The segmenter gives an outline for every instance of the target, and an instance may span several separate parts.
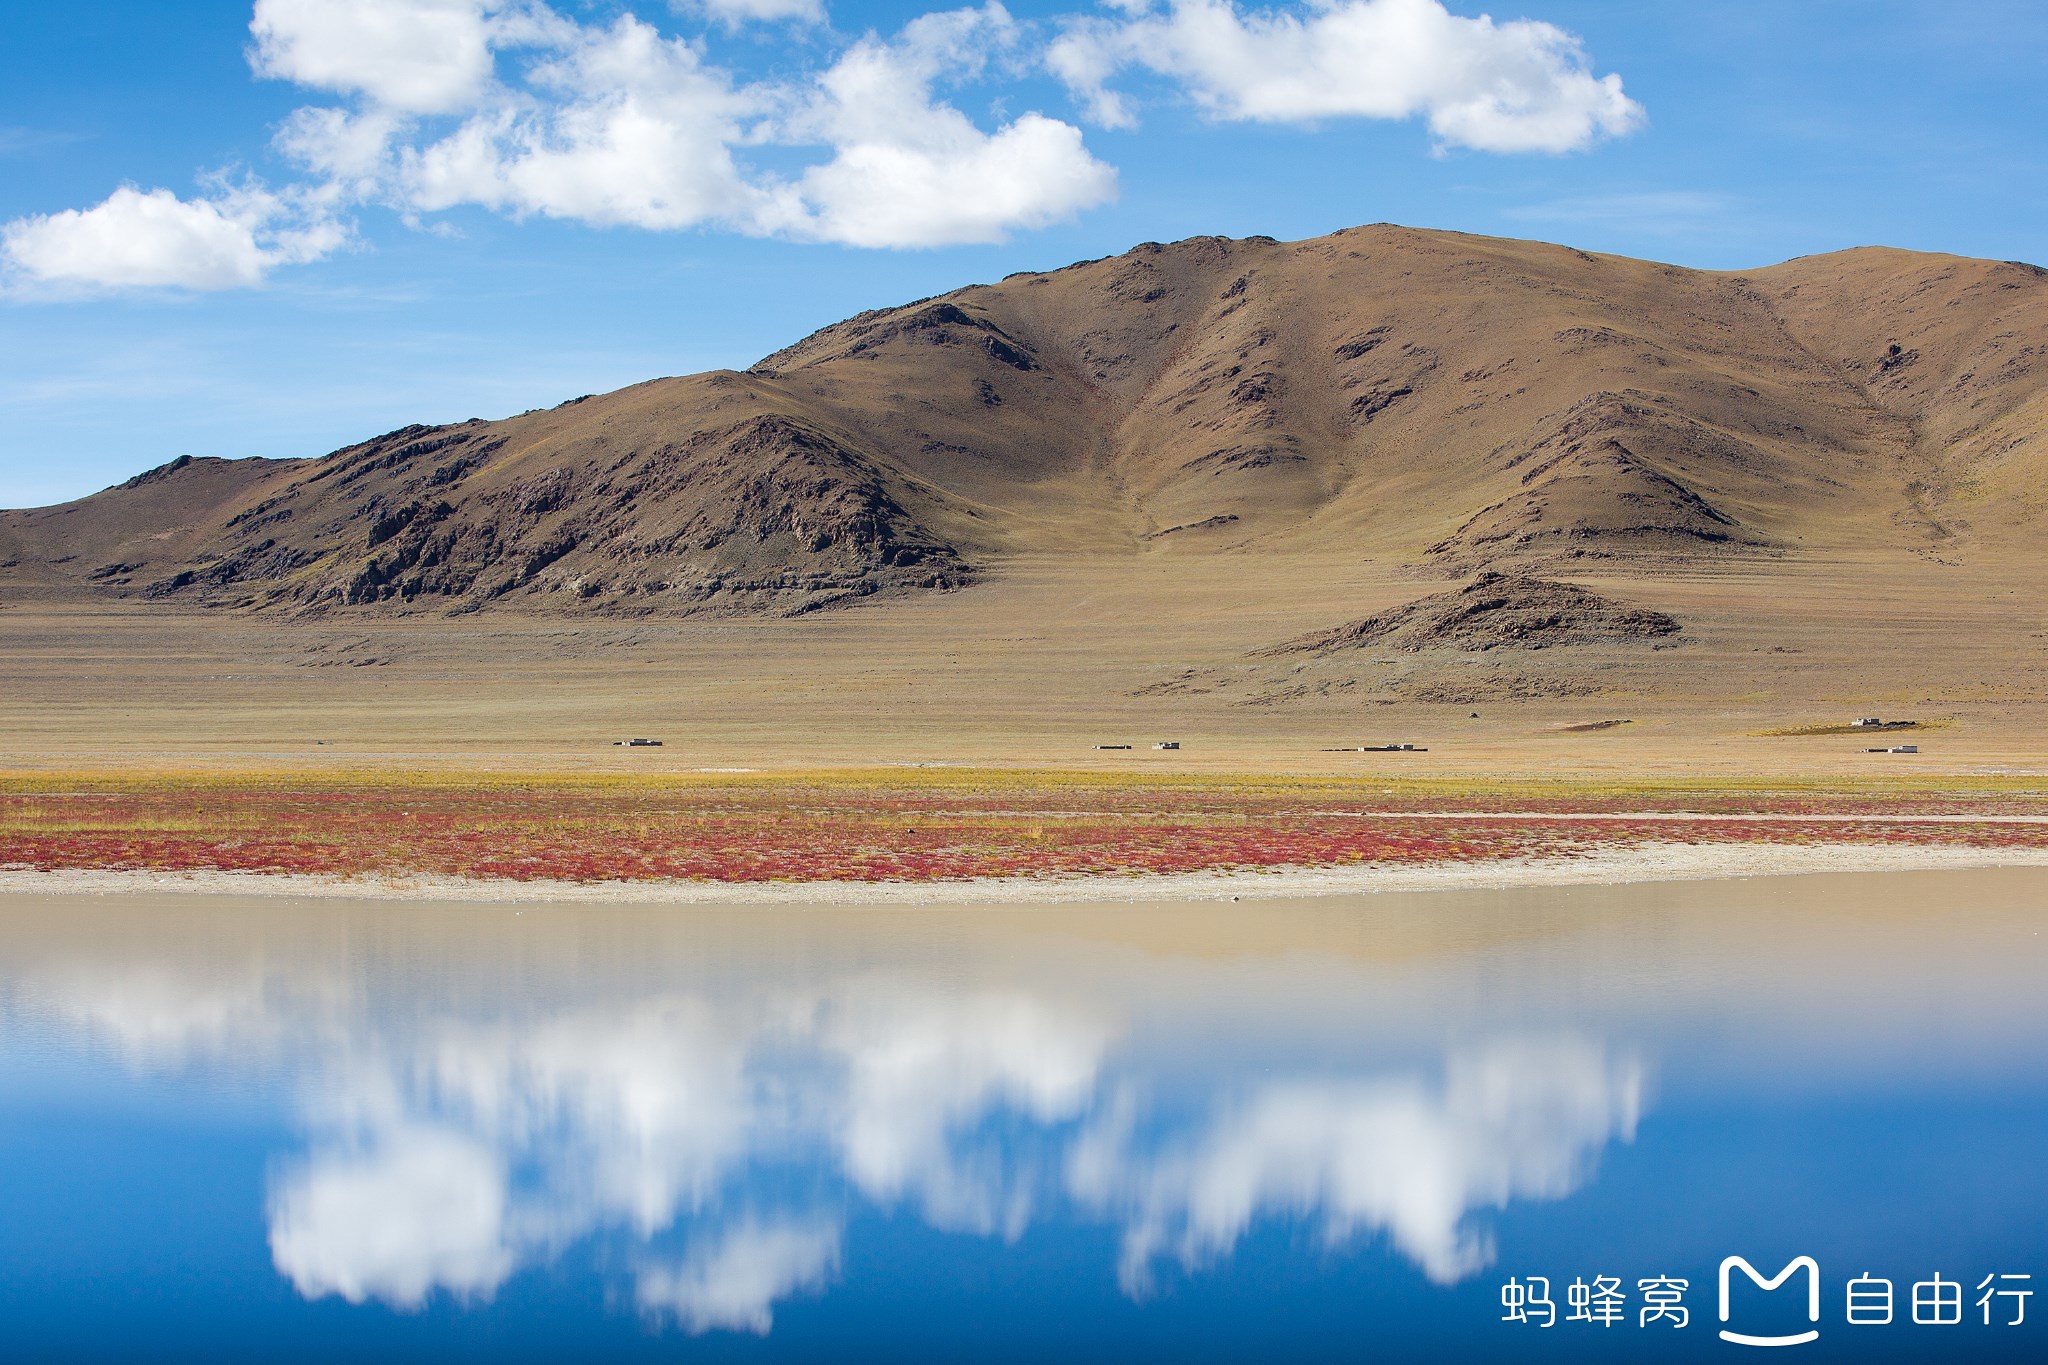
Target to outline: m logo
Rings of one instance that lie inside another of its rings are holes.
[[[1808,1320],[1816,1324],[1820,1318],[1820,1277],[1817,1263],[1809,1255],[1795,1258],[1773,1277],[1766,1279],[1742,1256],[1729,1256],[1721,1263],[1719,1274],[1719,1318],[1725,1324],[1731,1316],[1730,1288],[1731,1270],[1738,1267],[1757,1287],[1766,1292],[1775,1291],[1796,1273],[1803,1270],[1807,1273]],[[1795,1334],[1775,1336],[1755,1336],[1724,1330],[1720,1332],[1721,1339],[1736,1344],[1760,1347],[1782,1347],[1803,1344],[1817,1340],[1819,1333],[1817,1329]]]

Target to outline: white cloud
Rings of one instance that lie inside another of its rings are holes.
[[[177,288],[208,291],[257,286],[275,266],[317,260],[345,244],[348,229],[325,214],[310,196],[287,197],[252,188],[225,190],[213,196],[185,200],[166,189],[142,190],[125,185],[96,207],[18,219],[0,228],[0,252],[14,271],[27,280],[49,285],[94,288]]]
[[[413,113],[449,113],[473,106],[494,81],[494,49],[557,40],[567,25],[543,6],[510,0],[256,0],[250,28],[255,43],[249,58],[257,74],[345,94],[359,94],[387,109]]]
[[[762,111],[763,97],[736,89],[727,73],[702,61],[695,49],[628,15],[604,30],[579,30],[572,46],[537,67],[530,80],[541,99],[480,111],[449,137],[402,154],[397,189],[408,207],[429,212],[467,203],[514,213],[534,213],[608,226],[674,229],[716,220],[746,222],[765,200],[732,159],[731,145],[742,137],[741,119]]]
[[[1001,242],[1014,230],[1042,228],[1115,199],[1115,170],[1088,154],[1077,127],[1030,112],[992,135],[981,135],[960,118],[958,126],[920,144],[870,143],[842,147],[832,163],[806,173],[801,188],[813,211],[804,235],[861,247],[918,247]]]
[[[655,1316],[670,1316],[691,1333],[725,1330],[767,1335],[772,1328],[772,1305],[799,1292],[822,1288],[839,1267],[841,1232],[836,1224],[767,1223],[749,1222],[726,1232],[715,1246],[701,1252],[694,1249],[680,1265],[646,1267],[636,1279],[635,1298],[642,1311]]]
[[[537,7],[505,12],[451,0],[378,0],[373,13],[411,17],[370,26],[323,63],[264,56],[263,69],[362,95],[364,110],[301,109],[279,131],[278,146],[302,166],[360,197],[382,197],[411,214],[475,205],[500,212],[654,230],[714,225],[743,232],[884,248],[999,241],[1011,230],[1043,226],[1104,202],[1114,195],[1114,171],[1087,153],[1079,128],[1030,112],[989,132],[933,93],[937,83],[977,79],[1023,32],[1001,5],[923,15],[891,40],[863,37],[822,72],[799,80],[748,83],[706,58],[700,45],[667,36],[630,14],[603,28],[573,24]],[[432,24],[454,34],[443,69],[398,60],[385,70],[378,55],[389,31]],[[742,153],[763,146],[830,149],[830,159],[783,180],[742,163]],[[547,50],[516,87],[498,82],[491,52],[510,33]],[[455,129],[420,137],[416,114],[460,113]],[[760,17],[783,0],[746,0]],[[315,0],[266,0],[298,10]]]
[[[1088,154],[1078,128],[1034,112],[985,134],[955,107],[934,100],[933,85],[941,76],[970,77],[1018,40],[1018,26],[994,0],[980,8],[933,14],[915,20],[890,44],[871,37],[858,43],[818,80],[814,93],[786,130],[794,140],[814,140],[834,147],[834,159],[804,173],[778,224],[800,235],[864,247],[916,247],[1001,241],[1013,229],[1042,227],[1107,202],[1115,196],[1115,170]]]
[[[378,107],[355,113],[344,109],[306,107],[294,111],[277,130],[275,145],[296,163],[322,176],[329,185],[352,197],[372,197],[389,169],[391,143],[406,127],[402,117]]]
[[[1134,121],[1130,100],[1108,86],[1115,73],[1136,67],[1169,78],[1220,119],[1268,122],[1305,122],[1345,116],[1391,119],[1423,116],[1440,144],[1496,152],[1563,152],[1633,130],[1642,121],[1642,108],[1624,94],[1618,75],[1595,76],[1576,37],[1546,22],[1455,17],[1437,0],[1325,0],[1302,10],[1239,10],[1233,0],[1172,0],[1163,11],[1141,4],[1124,18],[1087,20],[1073,25],[1048,49],[1047,62],[1105,125],[1130,126]]]
[[[1230,0],[1109,0],[1113,14],[1072,21],[1049,47],[998,3],[919,16],[892,38],[867,33],[819,69],[750,81],[712,59],[704,41],[667,36],[629,12],[606,24],[576,22],[537,0],[255,0],[249,61],[256,74],[342,96],[342,106],[299,108],[277,128],[275,147],[315,180],[288,191],[221,190],[190,199],[125,186],[96,207],[21,219],[0,227],[0,251],[15,276],[34,282],[101,288],[231,289],[259,285],[274,267],[320,259],[348,240],[334,213],[347,204],[383,203],[417,226],[420,215],[466,207],[662,232],[699,226],[880,249],[988,243],[1074,217],[1116,197],[1116,170],[1091,154],[1078,127],[1034,110],[990,120],[969,115],[949,90],[1044,62],[1108,125],[1130,126],[1134,106],[1111,82],[1133,69],[1167,78],[1220,118],[1295,123],[1335,117],[1425,118],[1440,144],[1498,151],[1564,151],[1631,130],[1643,116],[1615,76],[1595,76],[1575,37],[1545,22],[1454,17],[1438,0],[1310,0],[1302,10],[1241,10]],[[671,6],[731,28],[746,22],[824,22],[823,0],[678,0]]]

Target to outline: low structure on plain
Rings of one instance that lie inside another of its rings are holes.
[[[1320,750],[1325,753],[1374,752],[1429,752],[1428,748],[1410,743],[1357,746],[1344,746]]]

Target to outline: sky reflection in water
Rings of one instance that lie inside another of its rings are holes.
[[[543,1356],[545,1335],[493,1336],[492,1321],[574,1326],[587,1353],[937,1354],[971,1339],[1109,1353],[1120,1339],[1229,1359],[1231,1330],[1304,1355],[1351,1355],[1368,1343],[1509,1357],[1641,1352],[1644,1337],[1503,1337],[1496,1297],[1504,1274],[1691,1275],[1696,1323],[1677,1343],[1710,1354],[1713,1268],[1723,1254],[1832,1253],[1828,1273],[1990,1269],[2044,1272],[2035,1150],[2044,1135],[2041,875],[1989,873],[1238,906],[820,913],[11,900],[0,906],[0,1192],[45,1191],[0,1231],[0,1327],[35,1352],[92,1356],[136,1339],[219,1359],[231,1349]],[[189,1141],[212,1154],[211,1175],[97,1193],[47,1154],[64,1134],[118,1154]],[[196,1209],[228,1228],[216,1256],[126,1259],[111,1244]],[[96,1210],[70,1267],[36,1248],[59,1235],[59,1208]],[[1948,1352],[2005,1352],[1983,1329]],[[1934,1348],[1892,1332],[1885,1359]]]

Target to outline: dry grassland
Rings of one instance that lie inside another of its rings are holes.
[[[1873,558],[1590,584],[1622,600],[1653,600],[1685,624],[1678,645],[1320,657],[1301,667],[1254,651],[1331,621],[1334,601],[1360,617],[1441,585],[1327,560],[1021,562],[970,591],[785,620],[286,620],[16,608],[0,617],[0,864],[39,869],[105,867],[591,880],[874,881],[1573,857],[1642,843],[1880,843],[2026,849],[2048,846],[2048,813],[2048,643],[2013,577]],[[1838,729],[1863,714],[1921,721],[1919,755],[1866,754],[1872,736]],[[1412,741],[1427,753],[1325,753],[1325,749]],[[663,739],[660,749],[615,748],[630,734]]]

